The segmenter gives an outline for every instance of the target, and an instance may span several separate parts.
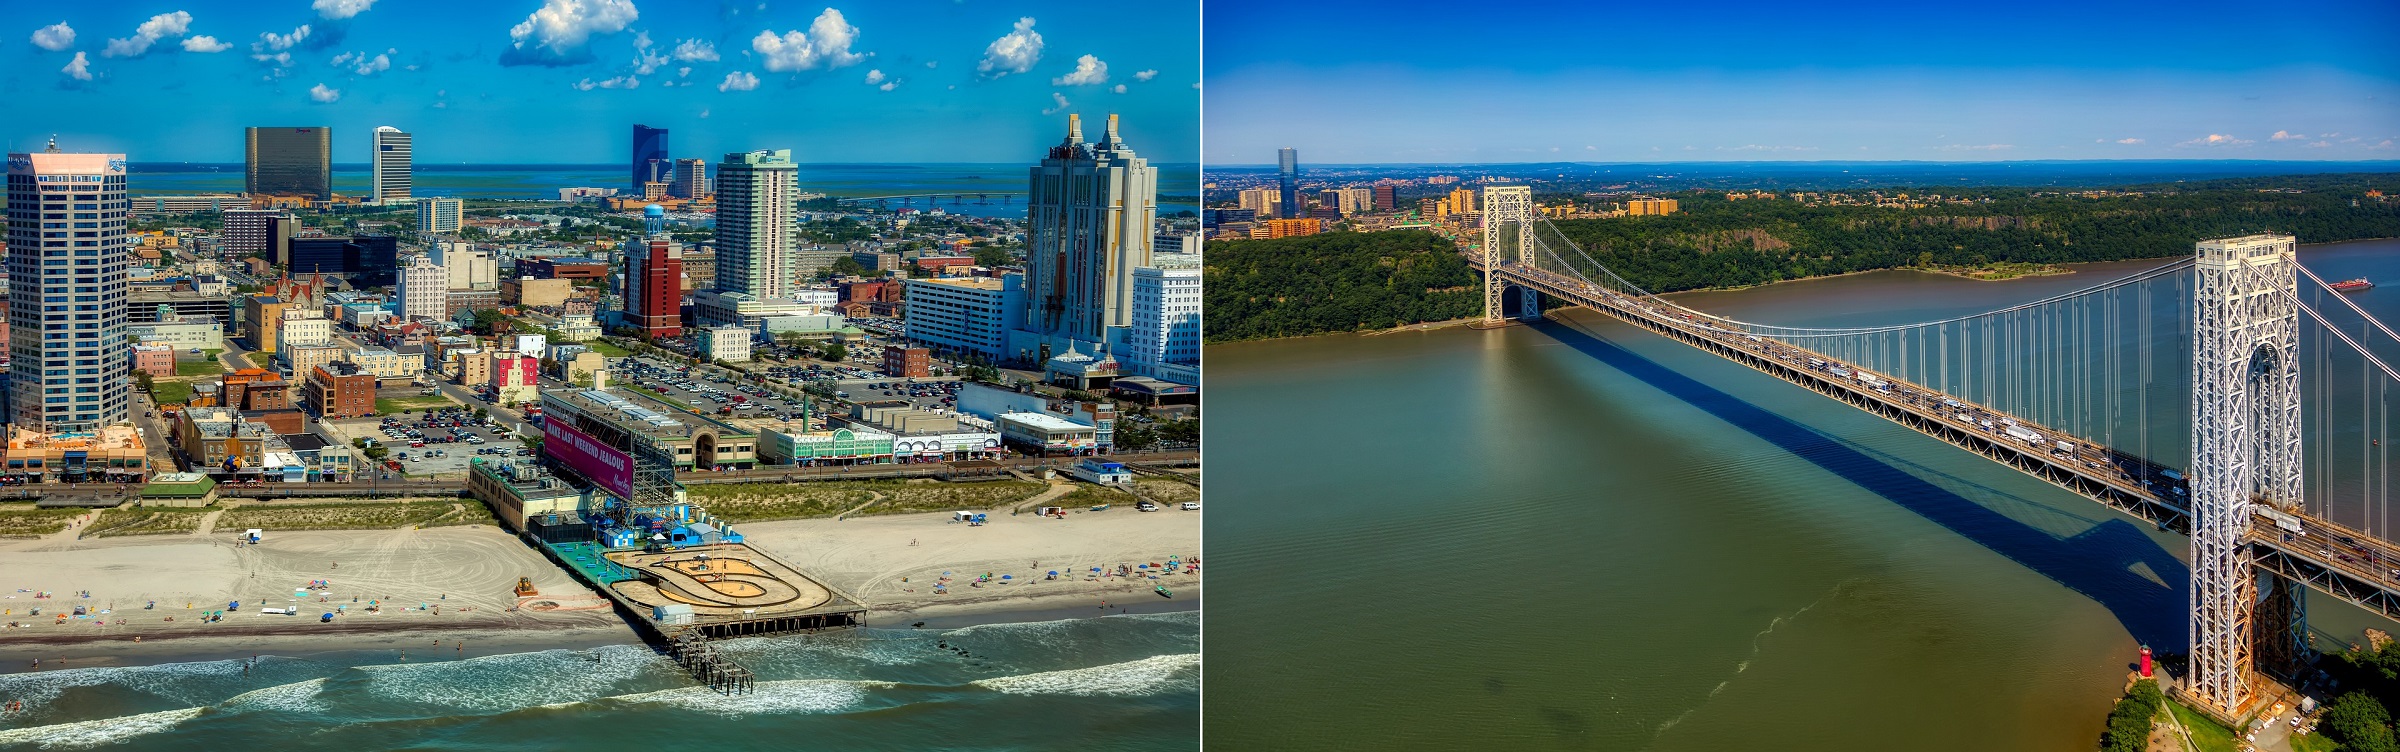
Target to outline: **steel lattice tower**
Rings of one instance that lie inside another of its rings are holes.
[[[1485,324],[1497,324],[1505,320],[1504,294],[1508,286],[1497,273],[1502,263],[1502,246],[1513,246],[1516,251],[1515,263],[1527,267],[1535,266],[1531,221],[1533,212],[1531,187],[1523,186],[1485,186],[1481,197],[1482,245],[1485,272]],[[1521,301],[1520,316],[1539,317],[1539,292],[1529,287],[1520,287]]]
[[[2247,678],[2262,644],[2271,655],[2296,632],[2300,617],[2294,589],[2274,582],[2267,591],[2280,602],[2262,607],[2245,535],[2254,502],[2297,512],[2301,501],[2301,417],[2298,387],[2298,305],[2293,236],[2256,235],[2197,244],[2194,359],[2191,570],[2190,661],[2188,693],[2227,717],[2239,717],[2253,697]]]

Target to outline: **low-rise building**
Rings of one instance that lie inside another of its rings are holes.
[[[893,461],[895,437],[888,433],[864,427],[845,427],[821,431],[812,431],[799,424],[785,424],[761,428],[757,456],[760,463],[776,465],[830,465],[881,464]]]
[[[349,350],[337,344],[321,344],[293,346],[278,354],[278,358],[289,365],[287,379],[300,382],[318,366],[342,360],[348,357]]]
[[[510,530],[521,534],[528,529],[528,521],[552,515],[571,518],[582,509],[586,495],[529,459],[491,459],[476,457],[470,459],[467,486],[470,495],[488,505],[499,522]]]
[[[311,368],[306,388],[306,399],[309,408],[319,419],[336,419],[368,416],[375,414],[375,402],[378,378],[354,363],[336,361]]]
[[[1070,421],[1047,413],[1031,412],[1002,413],[996,422],[1005,443],[1039,455],[1086,455],[1099,453],[1095,427]]]
[[[246,419],[234,410],[218,407],[188,407],[180,412],[175,428],[175,439],[184,455],[190,471],[204,473],[219,479],[255,479],[264,476],[264,458],[270,451],[289,451],[279,434],[267,424]]]
[[[510,304],[534,307],[548,307],[561,305],[572,293],[572,280],[556,278],[546,279],[523,276],[500,282],[502,300]]]
[[[175,347],[165,344],[136,343],[132,347],[133,368],[136,372],[149,374],[154,377],[171,377],[175,375]]]
[[[897,345],[888,345],[884,348],[883,359],[883,371],[887,376],[898,377],[918,378],[931,376],[931,358],[929,349],[918,347],[905,347]]]
[[[137,341],[169,345],[180,350],[222,350],[224,330],[221,322],[210,316],[176,314],[171,310],[162,310],[158,321],[148,323],[130,323],[126,329]]]
[[[719,326],[706,329],[697,342],[702,355],[711,360],[733,363],[746,362],[751,359],[753,329],[735,326]]]
[[[421,371],[422,356],[410,356],[391,349],[372,347],[364,347],[348,354],[348,360],[379,379],[388,380],[414,379]]]
[[[148,456],[139,431],[131,425],[101,427],[97,432],[45,434],[17,427],[9,428],[3,476],[27,483],[98,481],[136,483],[144,481],[149,475]]]
[[[510,352],[502,352],[491,358],[491,386],[498,404],[514,405],[533,401],[539,398],[539,361],[533,356]]]

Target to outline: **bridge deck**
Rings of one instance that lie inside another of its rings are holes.
[[[2062,488],[2167,529],[2189,534],[2188,493],[2180,476],[2139,456],[2089,442],[1925,387],[1872,372],[1821,354],[1702,322],[1690,316],[1559,274],[1505,263],[1497,273],[1504,279],[1660,334],[1871,412],[1917,431],[2003,463]],[[2258,503],[2247,538],[2257,567],[2294,580],[2390,618],[2400,619],[2400,547],[2319,518]],[[2036,434],[2030,439],[2009,435],[2010,426]],[[1480,257],[1467,253],[1469,265],[1483,271]],[[2056,446],[2067,439],[2073,449]],[[1867,374],[1882,383],[1861,380]]]

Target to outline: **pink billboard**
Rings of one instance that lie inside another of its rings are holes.
[[[603,489],[621,498],[631,499],[632,462],[628,454],[610,447],[570,426],[564,421],[550,421],[544,427],[543,455],[595,483]]]

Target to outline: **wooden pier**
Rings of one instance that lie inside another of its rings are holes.
[[[667,641],[666,650],[696,681],[724,695],[745,695],[754,691],[755,676],[751,671],[716,651],[702,630],[687,628],[674,633]]]

